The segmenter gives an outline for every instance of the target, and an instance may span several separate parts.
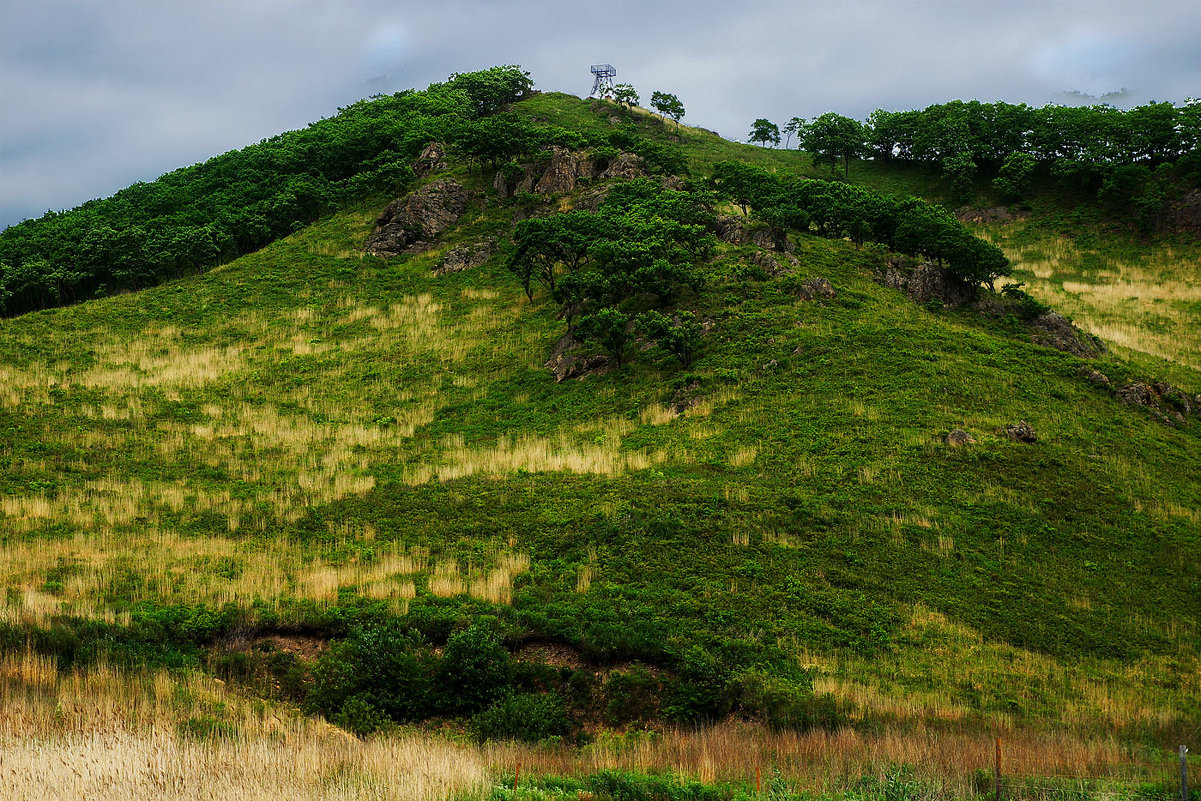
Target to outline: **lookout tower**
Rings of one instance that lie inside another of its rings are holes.
[[[613,79],[617,74],[615,68],[609,64],[591,65],[591,72],[594,76],[594,83],[589,96],[598,96],[604,98],[610,97],[613,92]]]

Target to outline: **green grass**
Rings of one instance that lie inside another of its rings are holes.
[[[358,255],[383,200],[341,213],[215,271],[133,294],[0,321],[0,503],[0,585],[7,587],[6,619],[45,627],[56,613],[126,622],[135,604],[231,604],[274,625],[316,625],[314,612],[375,603],[391,614],[448,614],[452,625],[488,610],[511,632],[571,644],[588,658],[669,662],[697,642],[733,664],[802,659],[848,698],[864,686],[886,700],[939,694],[968,721],[1015,720],[1050,726],[1077,708],[1080,726],[1164,739],[1200,724],[1196,653],[1201,652],[1199,427],[1169,428],[1084,380],[1091,363],[1031,344],[1016,321],[989,321],[966,311],[928,312],[872,281],[873,255],[848,243],[798,237],[796,278],[741,281],[729,267],[741,257],[727,248],[710,267],[706,290],[680,304],[715,322],[697,361],[686,373],[668,356],[643,351],[623,370],[560,384],[540,365],[564,329],[547,297],[530,304],[497,260],[472,271],[434,278],[437,252],[389,261]],[[727,157],[807,171],[798,153],[742,146],[686,129],[680,134],[698,172]],[[523,103],[531,115],[583,132],[610,130],[608,114],[554,94]],[[477,200],[443,247],[506,233],[514,207],[491,197]],[[851,177],[899,191],[919,191],[929,179],[854,165]],[[924,677],[952,634],[977,641],[934,687]],[[824,303],[798,301],[789,281],[829,278],[839,296]],[[865,700],[858,707],[866,717],[927,716],[925,708]],[[1121,352],[1096,364],[1115,376],[1143,374],[1151,365]],[[1113,715],[1076,672],[1085,670],[1127,707]],[[1033,446],[1011,442],[998,429],[1028,420],[1040,438]],[[686,387],[705,401],[679,415],[665,407]],[[1015,684],[1006,662],[1034,665],[1037,686]],[[1193,367],[1176,361],[1162,371],[1196,392]],[[942,443],[951,428],[968,429],[978,444],[955,450]],[[644,120],[656,137],[675,131]]]

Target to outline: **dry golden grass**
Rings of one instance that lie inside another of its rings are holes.
[[[276,608],[281,598],[303,598],[326,604],[337,600],[339,589],[353,587],[364,597],[392,599],[401,612],[416,594],[415,579],[429,570],[428,550],[391,544],[378,549],[374,559],[331,562],[303,551],[288,541],[257,541],[212,537],[188,538],[154,528],[140,533],[77,535],[68,539],[15,542],[0,550],[0,584],[17,590],[16,596],[0,604],[0,621],[44,623],[53,615],[66,613],[103,618],[113,615],[97,600],[134,570],[142,581],[129,600],[155,600],[166,603],[207,603],[216,607],[231,602],[244,606],[261,600]],[[444,596],[469,591],[472,596],[498,603],[510,602],[513,577],[529,569],[528,555],[499,549],[486,557],[486,563],[469,567],[467,579],[450,586],[443,581],[447,567],[441,564],[430,580],[431,590]],[[65,566],[68,570],[59,590],[52,594],[42,591],[51,572]],[[337,532],[345,541],[373,539],[374,531],[345,528]]]
[[[1078,326],[1102,338],[1110,345],[1159,357],[1201,370],[1201,327],[1194,310],[1201,297],[1201,260],[1195,252],[1182,252],[1170,247],[1148,248],[1146,256],[1136,263],[1101,254],[1081,252],[1068,238],[1047,239],[1025,247],[1005,246],[1006,231],[992,231],[992,238],[1000,243],[1015,267],[1015,277],[1025,282],[1032,295],[1072,318]]]
[[[1185,653],[1166,656],[1146,656],[1134,663],[1099,660],[1070,665],[1021,648],[990,642],[968,627],[951,623],[944,616],[919,605],[912,608],[909,621],[898,638],[904,645],[893,652],[868,659],[846,654],[822,657],[797,648],[803,664],[815,671],[814,688],[854,704],[857,718],[928,722],[979,720],[981,712],[953,691],[956,687],[1005,688],[1022,706],[1039,704],[1038,688],[1055,687],[1057,727],[1070,731],[1087,730],[1117,733],[1134,728],[1152,729],[1170,726],[1190,713],[1190,706],[1201,691],[1201,656]],[[1183,680],[1166,691],[1147,692],[1164,675],[1181,675]],[[1014,719],[1006,713],[992,713],[993,725],[1012,729]],[[935,549],[947,555],[954,549],[953,539],[939,535]]]
[[[431,801],[484,786],[490,775],[478,749],[413,734],[361,741],[319,720],[305,718],[285,709],[247,702],[218,681],[193,674],[126,675],[107,667],[61,676],[46,659],[28,653],[7,655],[0,662],[0,771],[4,797],[15,799],[208,799],[361,799],[400,798]],[[181,733],[180,725],[190,718],[218,719],[234,733],[232,737],[200,739]]]

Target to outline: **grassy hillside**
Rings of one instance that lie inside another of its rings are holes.
[[[362,254],[385,198],[368,201],[210,272],[135,293],[0,321],[0,576],[4,648],[53,654],[64,671],[106,661],[210,670],[280,700],[304,697],[245,677],[263,653],[283,654],[298,686],[311,681],[305,659],[261,645],[268,636],[340,637],[355,623],[399,617],[435,644],[484,619],[520,657],[550,647],[549,672],[528,668],[524,688],[556,688],[596,726],[637,722],[611,676],[633,676],[650,688],[645,716],[690,719],[680,692],[709,693],[708,675],[747,688],[748,676],[781,677],[830,700],[836,719],[863,732],[1043,732],[1076,741],[1116,737],[1115,763],[1195,735],[1201,725],[1201,478],[1201,426],[1169,427],[1086,380],[1095,367],[1116,382],[1167,377],[1193,394],[1201,391],[1189,297],[1197,274],[1179,266],[1156,316],[1132,317],[1116,298],[1154,285],[1180,252],[1161,245],[1134,252],[1115,282],[1079,242],[1048,254],[1049,234],[1029,220],[987,230],[1018,257],[1019,275],[1103,336],[1119,319],[1134,332],[1096,363],[1033,345],[1017,320],[918,306],[872,279],[884,254],[843,241],[794,236],[799,269],[780,279],[746,268],[754,247],[722,245],[705,268],[706,287],[679,302],[713,324],[688,370],[657,349],[641,350],[624,368],[557,384],[543,363],[565,328],[544,293],[529,301],[498,255],[477,269],[438,277],[431,271],[450,248],[508,234],[531,200],[496,198],[489,173],[452,164],[447,173],[476,192],[467,212],[431,252],[388,260]],[[744,146],[642,118],[651,137],[678,137],[697,174],[731,157],[784,171],[812,172],[799,154]],[[584,134],[609,130],[614,109],[555,94],[522,102],[519,112]],[[927,176],[852,168],[852,177],[876,188],[938,195]],[[55,679],[32,680],[14,655],[4,698],[53,698]],[[179,712],[258,732],[231,703]],[[831,300],[801,300],[799,282],[826,277],[838,294]],[[1025,419],[1039,440],[1014,443],[999,430]],[[943,441],[957,427],[977,441],[956,449]],[[1084,272],[1113,290],[1076,290]]]

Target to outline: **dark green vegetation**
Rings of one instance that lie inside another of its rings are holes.
[[[1098,367],[1117,385],[1152,377],[1113,356],[1093,363],[1030,343],[1021,295],[1000,315],[917,306],[873,279],[897,249],[941,260],[962,279],[977,282],[1005,273],[1004,258],[936,206],[827,181],[793,181],[812,167],[795,153],[743,147],[610,104],[539,94],[506,109],[462,75],[464,105],[442,129],[402,128],[410,157],[443,133],[456,156],[443,172],[476,193],[467,211],[430,252],[388,260],[360,255],[384,197],[368,197],[218,269],[131,294],[22,316],[0,327],[3,544],[11,552],[0,574],[11,610],[30,608],[29,597],[62,606],[41,618],[3,623],[3,646],[54,653],[64,668],[105,656],[129,664],[204,665],[257,691],[299,702],[358,732],[437,715],[465,719],[477,736],[570,737],[580,722],[701,721],[740,716],[783,728],[898,722],[895,707],[852,706],[838,682],[860,682],[893,699],[938,692],[964,725],[1006,719],[1165,740],[1197,728],[1201,603],[1199,425],[1167,426],[1086,379]],[[545,144],[586,148],[597,159],[638,152],[651,173],[685,173],[690,181],[612,181],[595,214],[572,207],[581,197],[495,196],[490,168],[520,170]],[[583,355],[608,351],[612,370],[559,384],[542,364],[568,325],[584,339]],[[798,260],[786,275],[756,267],[762,248],[717,240],[713,218],[745,206],[744,226]],[[432,273],[445,251],[494,236],[506,244],[481,267],[441,276]],[[900,195],[937,182],[936,175],[866,166],[851,173]],[[974,644],[949,679],[926,668],[947,646],[927,617]],[[255,639],[270,632],[337,640],[324,654],[306,660]],[[1157,716],[1112,713],[1108,693],[1166,710]],[[575,657],[565,664],[511,656],[548,643]],[[1034,425],[1037,443],[1012,442],[1000,431],[1022,419]],[[501,592],[474,588],[511,556]],[[828,279],[835,296],[805,299],[805,281]],[[964,427],[977,443],[951,449],[943,437]],[[436,89],[375,102],[432,103]],[[334,574],[332,590],[316,589],[315,564]],[[1181,368],[1185,390],[1201,391],[1195,370]],[[1163,680],[1129,678],[1135,665]],[[387,568],[398,553],[414,564]],[[901,665],[884,676],[867,666]]]
[[[848,175],[852,159],[869,156],[877,162],[922,166],[940,171],[957,198],[968,198],[981,179],[990,180],[996,191],[1010,201],[1027,198],[1037,175],[1092,194],[1114,213],[1132,214],[1146,231],[1162,219],[1167,208],[1201,181],[1201,103],[1191,102],[1179,107],[1169,103],[1152,103],[1125,111],[1107,106],[1073,107],[955,101],[910,111],[874,111],[865,124],[834,113],[823,114],[807,124],[794,118],[788,125],[816,164],[829,164],[832,169],[841,161]]]

